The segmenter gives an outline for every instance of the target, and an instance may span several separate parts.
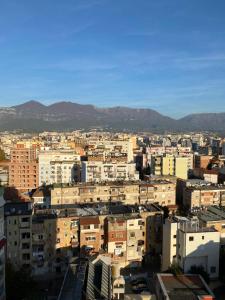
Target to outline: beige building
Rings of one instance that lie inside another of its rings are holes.
[[[94,184],[88,183],[83,183],[71,186],[64,185],[57,187],[55,185],[51,191],[51,205],[54,206],[70,205],[78,203],[107,202],[117,202],[119,201],[125,204],[138,204],[157,203],[163,206],[168,205],[174,205],[176,202],[176,184],[165,180],[157,180],[149,182],[133,182],[109,183],[111,182],[105,183]]]
[[[68,205],[79,203],[105,202],[111,202],[120,201],[127,204],[134,204],[139,202],[139,183],[134,183],[128,182],[118,183],[114,183],[96,184],[84,183],[76,185],[70,186],[65,185],[60,187],[54,186],[51,192],[51,206],[58,206],[67,204]]]
[[[131,217],[114,216],[106,218],[106,235],[105,246],[107,250],[107,253],[111,255],[111,259],[115,262],[119,262],[125,266],[129,264],[130,265],[139,265],[142,260],[144,255],[146,251],[145,240],[146,231],[145,220],[141,218],[139,215]]]
[[[30,268],[32,263],[32,206],[31,202],[19,203],[21,202],[13,203],[9,203],[5,204],[5,229],[7,241],[6,248],[7,259],[9,259],[12,264],[17,268],[24,267]]]
[[[187,187],[185,188],[183,194],[183,205],[190,208],[199,207],[203,206],[218,205],[225,206],[225,186],[223,185],[201,185],[203,186],[199,186]]]

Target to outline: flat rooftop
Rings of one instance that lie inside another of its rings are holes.
[[[200,185],[190,186],[186,187],[186,190],[225,190],[225,185],[219,184],[213,184],[209,185]]]
[[[39,218],[44,218],[47,216],[52,215],[56,217],[74,217],[89,216],[112,215],[112,216],[117,215],[123,216],[129,215],[129,217],[139,214],[143,212],[155,212],[162,213],[162,211],[156,204],[138,205],[125,205],[118,203],[113,204],[105,203],[94,203],[92,204],[74,204],[67,207],[63,206],[63,208],[58,207],[49,209],[40,209],[35,211],[36,218],[41,217]]]
[[[225,222],[225,209],[217,206],[210,206],[203,210],[202,210],[197,213],[196,213],[199,219],[205,222],[213,222],[220,221],[224,220]]]
[[[157,274],[158,279],[162,288],[168,295],[170,300],[192,300],[199,299],[199,297],[207,296],[211,296],[212,298],[210,299],[215,299],[214,295],[213,294],[209,288],[199,275],[194,275],[190,274],[186,275],[181,275],[175,276],[171,274]]]

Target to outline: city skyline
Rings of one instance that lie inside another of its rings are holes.
[[[1,60],[0,81],[0,106],[13,106],[33,99],[46,105],[63,100],[84,104],[91,104],[102,107],[123,106],[138,108],[151,108],[174,118],[182,117],[191,113],[206,112],[223,112],[225,89],[224,85],[225,63],[224,51],[225,47],[224,37],[225,29],[224,11],[225,5],[224,1],[217,1],[216,5],[209,1],[159,1],[151,3],[147,1],[132,1],[132,5],[127,1],[95,0],[91,1],[68,1],[66,5],[58,1],[39,2],[29,1],[3,1],[0,16],[0,52]]]

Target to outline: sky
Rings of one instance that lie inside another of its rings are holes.
[[[63,0],[0,0],[0,106],[12,106],[31,100],[37,100],[47,105],[58,101],[69,101],[103,107],[114,106],[127,106],[137,108],[151,108],[171,117],[178,118],[191,113],[206,112],[225,112],[225,0],[219,0]]]

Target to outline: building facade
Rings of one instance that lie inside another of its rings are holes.
[[[14,187],[19,190],[26,191],[33,190],[31,189],[36,189],[39,185],[38,164],[36,147],[26,148],[24,144],[19,144],[11,149],[11,159],[9,165],[9,186]]]
[[[39,181],[40,185],[46,184],[45,185],[57,183],[69,183],[76,182],[80,180],[80,155],[78,155],[72,150],[52,150],[46,149],[39,152]]]

